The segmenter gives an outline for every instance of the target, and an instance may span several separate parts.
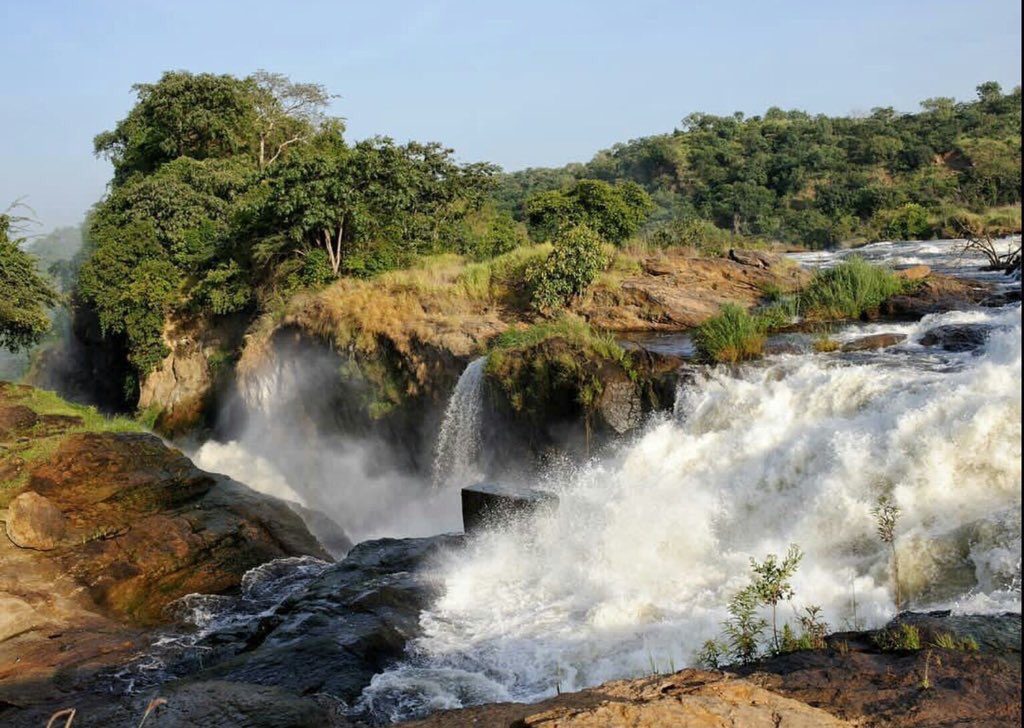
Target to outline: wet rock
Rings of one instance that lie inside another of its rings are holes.
[[[895,275],[903,280],[912,281],[921,280],[926,278],[931,275],[932,271],[930,267],[926,265],[915,265],[908,268],[902,269],[895,271]]]
[[[976,350],[984,345],[992,330],[992,326],[985,324],[951,324],[936,327],[927,330],[920,340],[920,344],[929,347],[936,346],[951,352],[964,352]]]
[[[778,261],[778,257],[756,251],[734,249],[730,249],[728,254],[730,259],[742,265],[765,269],[770,268]]]
[[[605,424],[616,433],[621,435],[631,430],[640,424],[642,417],[642,403],[636,386],[629,378],[616,381],[608,382],[603,389],[597,403],[597,411]]]
[[[462,489],[461,495],[463,523],[466,534],[513,519],[530,516],[543,509],[557,507],[558,499],[554,494],[538,490],[491,483],[477,485]]]
[[[991,288],[985,284],[937,274],[933,274],[920,280],[911,292],[890,297],[882,305],[878,313],[882,315],[914,320],[920,319],[926,315],[954,310],[965,310],[976,305],[991,293]]]
[[[333,725],[328,712],[313,699],[296,695],[276,687],[218,681],[171,683],[159,696],[166,702],[154,709],[150,720],[157,726],[188,728],[212,728],[216,726],[246,726],[252,728],[296,728]]]
[[[873,350],[895,346],[906,340],[907,335],[898,333],[880,333],[857,338],[847,343],[842,346],[842,352],[855,352]]]
[[[1021,288],[1009,290],[994,294],[983,299],[979,304],[986,307],[1000,307],[1021,302]]]
[[[66,519],[58,508],[46,498],[32,491],[27,491],[14,498],[9,505],[5,525],[7,535],[14,544],[20,547],[46,551],[56,548],[64,537],[66,530]]]
[[[279,687],[301,695],[324,693],[351,704],[375,675],[403,655],[408,640],[419,634],[419,614],[436,594],[436,587],[420,569],[443,551],[456,548],[463,542],[461,536],[440,536],[420,539],[385,539],[358,544],[342,562],[327,567],[307,587],[264,617],[239,626],[234,634],[213,635],[198,646],[200,669],[194,679],[213,679]],[[194,660],[183,667],[190,672],[198,667]]]

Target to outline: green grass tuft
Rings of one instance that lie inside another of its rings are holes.
[[[767,322],[749,314],[746,310],[734,304],[725,304],[718,315],[706,321],[699,326],[694,337],[695,344],[702,357],[708,360],[723,363],[735,363],[756,358],[763,353],[766,338]]]
[[[830,269],[817,272],[809,285],[801,294],[801,307],[808,318],[817,319],[854,319],[873,309],[877,308],[889,297],[904,291],[905,283],[887,269],[870,264],[856,255]]]

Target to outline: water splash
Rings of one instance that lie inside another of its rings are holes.
[[[484,402],[484,374],[487,357],[479,357],[468,364],[459,379],[448,403],[438,437],[433,466],[433,480],[435,487],[450,486],[462,487],[480,481],[484,476],[479,460]]]
[[[649,672],[651,664],[686,666],[703,640],[718,635],[728,598],[749,579],[749,561],[798,543],[807,554],[795,579],[794,609],[820,604],[832,629],[883,624],[894,612],[886,551],[875,535],[871,508],[881,493],[891,494],[903,511],[898,530],[902,581],[914,609],[954,603],[965,609],[1020,610],[1021,498],[1021,313],[1019,307],[929,316],[919,323],[890,326],[909,335],[898,350],[857,357],[808,355],[779,357],[741,370],[716,369],[684,390],[686,417],[659,423],[613,458],[590,464],[552,485],[561,500],[558,510],[533,522],[474,537],[464,552],[436,567],[444,595],[420,618],[425,634],[411,645],[408,661],[375,677],[360,701],[366,711],[380,717],[410,717],[436,708],[499,700],[535,701],[555,693]],[[984,349],[976,355],[935,352],[918,343],[928,327],[970,319],[995,327]]]

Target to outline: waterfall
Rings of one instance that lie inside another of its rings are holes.
[[[881,494],[891,496],[901,509],[897,542],[903,591],[913,609],[951,608],[959,612],[1020,611],[1021,509],[1021,308],[1014,307],[935,314],[916,324],[880,324],[836,334],[840,338],[881,330],[904,332],[909,339],[895,350],[857,356],[804,354],[779,357],[738,369],[713,369],[685,386],[685,417],[661,420],[614,454],[544,484],[560,497],[557,511],[474,537],[460,553],[442,558],[432,573],[441,595],[421,619],[422,631],[402,663],[376,676],[361,698],[361,707],[381,719],[410,717],[435,709],[492,701],[529,701],[618,679],[691,663],[703,640],[719,637],[729,598],[749,581],[751,562],[796,544],[806,553],[794,580],[793,611],[818,604],[832,630],[884,624],[894,613],[888,553],[877,537],[871,510]],[[919,344],[926,329],[943,324],[983,324],[993,328],[985,347],[975,353],[947,353]],[[792,623],[796,616],[788,604],[779,614]],[[453,411],[473,401],[456,396]],[[459,388],[467,395],[475,372]]]
[[[433,481],[435,486],[465,486],[481,480],[484,475],[479,465],[483,403],[484,373],[487,357],[479,357],[468,364],[459,379],[447,405],[437,441],[433,466]]]

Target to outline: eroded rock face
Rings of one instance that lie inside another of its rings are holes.
[[[27,491],[14,498],[9,505],[5,525],[7,535],[14,544],[20,547],[46,551],[56,548],[65,536],[66,528],[66,520],[61,511],[49,500],[32,491]]]
[[[235,587],[247,569],[275,558],[304,554],[330,558],[306,529],[298,515],[280,501],[260,495],[227,478],[200,471],[183,455],[152,435],[129,433],[83,433],[67,436],[51,457],[30,472],[29,488],[52,504],[66,518],[66,533],[60,546],[47,554],[70,577],[87,588],[98,606],[115,618],[149,624],[163,620],[162,608],[178,597],[191,592],[216,593]]]

